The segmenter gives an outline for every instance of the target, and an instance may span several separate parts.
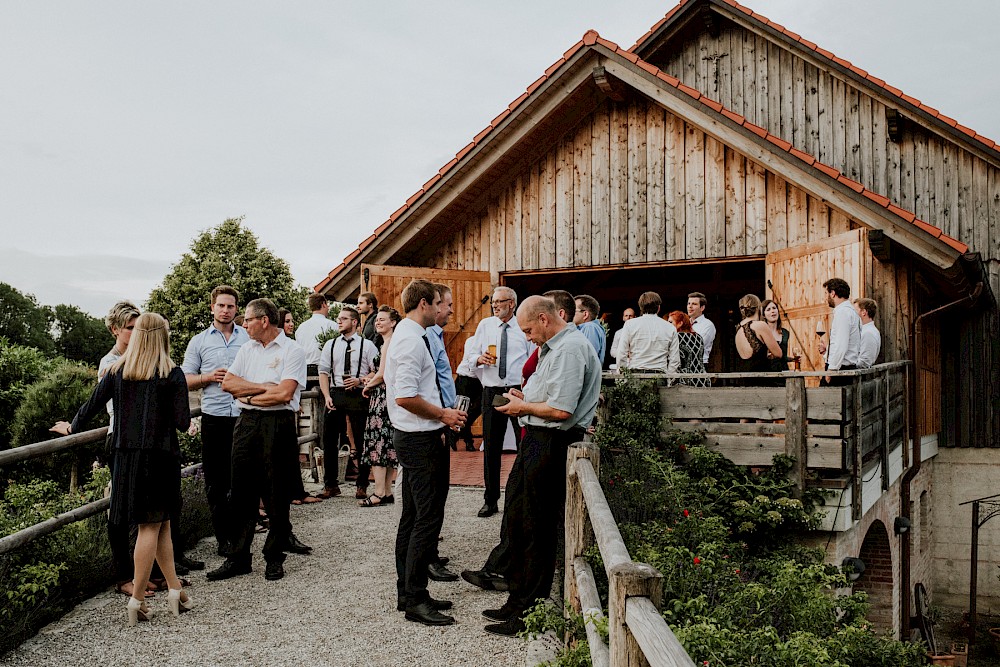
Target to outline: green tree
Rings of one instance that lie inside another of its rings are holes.
[[[103,321],[84,312],[76,306],[62,304],[55,306],[56,349],[59,354],[71,360],[80,361],[96,367],[100,360],[114,344],[114,340]]]
[[[219,284],[229,284],[241,294],[241,306],[256,298],[266,297],[291,311],[297,323],[309,316],[305,302],[308,292],[305,287],[296,287],[288,263],[277,257],[268,249],[260,246],[256,235],[244,225],[241,217],[228,219],[217,227],[202,233],[192,242],[191,247],[171,269],[160,286],[152,290],[146,308],[169,318],[171,328],[172,356],[180,361],[191,338],[211,323],[209,298],[212,289]]]
[[[48,354],[55,352],[55,344],[50,332],[53,316],[51,309],[38,303],[32,294],[24,294],[9,284],[0,283],[0,337],[4,337],[11,343],[36,348]]]
[[[40,379],[51,369],[55,362],[47,357],[37,349],[9,343],[6,339],[0,338],[0,449],[9,448],[9,431],[15,411],[20,404],[27,388]]]

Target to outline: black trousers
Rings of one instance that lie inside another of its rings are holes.
[[[263,550],[267,562],[283,562],[291,528],[288,497],[287,452],[296,439],[295,413],[290,410],[265,411],[257,410],[243,410],[235,425],[233,443],[231,507],[234,527],[232,560],[247,564],[251,557],[251,549],[258,516],[259,499],[263,499],[270,526]]]
[[[397,429],[394,433],[393,442],[399,462],[404,469],[402,481],[402,505],[395,546],[398,596],[405,606],[414,606],[427,600],[428,565],[436,556],[437,543],[444,518],[444,502],[447,492],[447,484],[442,484],[441,468],[444,458],[441,451],[446,447],[440,430],[424,432],[404,432]]]
[[[507,605],[522,612],[532,606],[537,598],[546,598],[550,595],[556,564],[560,522],[564,511],[566,487],[565,467],[567,447],[583,437],[583,429],[567,431],[529,426],[520,446],[520,451],[509,478],[521,481],[521,486],[508,496],[505,503],[506,533],[508,541],[508,566],[505,573],[510,585],[510,595]]]
[[[231,528],[233,524],[229,506],[229,496],[231,487],[233,434],[237,417],[206,415],[202,416],[201,430],[202,438],[202,468],[204,475],[207,500],[216,537],[220,544],[231,541]]]
[[[828,382],[825,377],[821,382],[821,386],[849,386],[853,384],[853,378],[849,376],[832,376]],[[855,365],[844,365],[839,370],[855,370],[859,367]]]
[[[520,449],[521,429],[516,417],[509,416],[499,412],[492,406],[493,397],[505,393],[511,389],[521,387],[484,387],[482,397],[484,446],[484,481],[485,485],[484,498],[485,504],[496,505],[500,496],[500,473],[504,439],[508,422],[513,426],[516,443]]]
[[[324,484],[328,489],[339,485],[337,465],[340,444],[350,444],[347,435],[347,424],[349,419],[356,444],[353,460],[358,469],[357,486],[363,488],[368,487],[371,465],[363,456],[364,435],[366,426],[367,416],[367,411],[344,410],[339,408],[327,411],[325,419],[324,442]]]
[[[456,391],[457,395],[461,395],[468,396],[470,400],[468,415],[465,426],[458,432],[458,438],[466,441],[467,443],[472,444],[473,440],[472,431],[472,424],[482,413],[482,404],[483,388],[481,383],[477,378],[459,375],[455,379],[456,385]]]

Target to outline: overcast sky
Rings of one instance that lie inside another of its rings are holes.
[[[43,304],[71,303],[99,316],[119,297],[142,302],[199,232],[241,214],[262,243],[290,262],[296,281],[310,287],[318,282],[589,28],[627,48],[674,5],[668,0],[547,0],[383,2],[144,2],[3,0],[0,4],[0,280],[36,295]],[[1000,6],[991,0],[960,0],[949,5],[923,0],[746,0],[745,4],[991,138],[1000,140],[1000,79],[994,70],[1000,59],[996,28]]]

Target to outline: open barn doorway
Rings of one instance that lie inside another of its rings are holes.
[[[599,300],[612,334],[623,325],[622,313],[628,306],[638,310],[636,305],[639,295],[646,291],[657,291],[663,300],[662,316],[673,310],[686,311],[687,295],[696,291],[704,293],[709,301],[705,315],[716,324],[718,334],[708,368],[713,373],[733,369],[733,338],[739,321],[738,300],[747,293],[753,293],[763,299],[769,296],[765,282],[765,263],[763,258],[698,263],[678,263],[662,265],[633,267],[617,266],[576,268],[530,272],[514,272],[501,274],[501,283],[514,289],[520,298],[554,289],[563,289],[575,295],[588,294]],[[606,365],[614,360],[609,357],[605,361]]]

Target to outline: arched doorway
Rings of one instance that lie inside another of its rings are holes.
[[[887,632],[893,630],[893,573],[891,548],[888,531],[883,521],[877,520],[870,526],[860,549],[859,557],[865,564],[865,571],[853,585],[854,591],[866,591],[871,607],[867,618],[877,631]]]

